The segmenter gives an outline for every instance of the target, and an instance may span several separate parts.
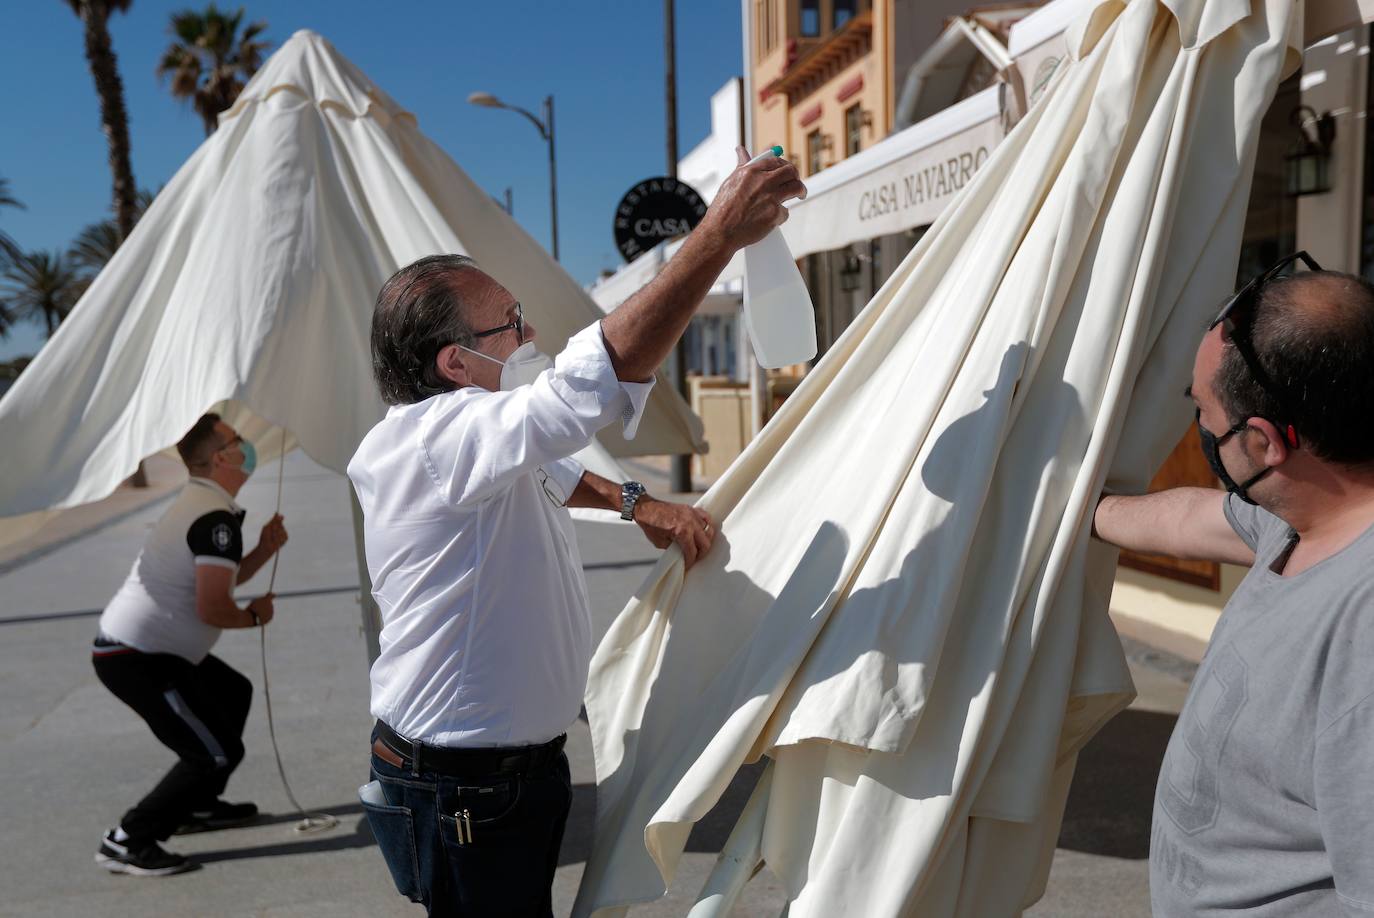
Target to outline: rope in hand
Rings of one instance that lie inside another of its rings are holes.
[[[278,771],[283,788],[289,801],[301,818],[294,828],[296,832],[302,833],[326,830],[339,825],[337,817],[323,813],[307,813],[293,793],[285,771],[275,731],[266,653],[266,626],[259,623],[262,675],[269,733]],[[275,516],[280,514],[286,450],[286,429],[282,427],[282,446],[279,461]],[[273,592],[280,554],[280,549],[273,554],[268,594]]]

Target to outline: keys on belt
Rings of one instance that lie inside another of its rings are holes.
[[[457,836],[457,840],[460,845],[473,844],[472,824],[470,812],[467,808],[459,811],[455,812],[454,816],[456,824]]]

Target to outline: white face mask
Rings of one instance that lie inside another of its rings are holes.
[[[554,362],[551,357],[537,350],[533,342],[524,342],[506,360],[502,361],[473,349],[460,346],[463,350],[502,366],[501,381],[500,387],[502,391],[511,391],[521,386],[532,384],[544,371],[554,367]]]

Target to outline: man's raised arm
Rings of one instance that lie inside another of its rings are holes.
[[[725,181],[704,218],[662,272],[642,290],[602,320],[602,334],[619,380],[639,382],[648,380],[667,357],[718,276],[739,249],[758,241],[788,218],[781,202],[807,194],[794,165],[780,158],[770,157],[751,163],[742,147],[736,149],[740,165]]]

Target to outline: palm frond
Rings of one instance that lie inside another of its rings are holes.
[[[267,27],[266,21],[257,21],[244,25],[245,11],[242,7],[232,13],[221,9],[211,1],[202,11],[182,10],[172,15],[169,31],[175,40],[164,53],[157,71],[160,78],[171,77],[171,93],[176,98],[189,99],[205,124],[207,134],[215,128],[218,115],[232,107],[246,83],[261,66],[264,52],[271,44],[258,38]]]
[[[46,325],[49,337],[76,304],[88,283],[60,252],[35,251],[21,254],[10,262],[0,274],[0,298],[14,319],[40,322]]]
[[[67,252],[67,258],[77,271],[92,277],[100,272],[112,258],[122,243],[118,227],[114,220],[108,219],[87,225],[73,241]],[[147,189],[140,189],[136,195],[134,220],[135,226],[155,199],[155,193]]]
[[[9,188],[9,180],[4,178],[0,178],[0,207],[6,206],[19,209],[26,209],[25,205],[20,201],[14,197]]]
[[[197,46],[200,42],[205,30],[205,23],[202,14],[190,9],[186,9],[171,14],[169,30],[172,36],[177,39],[179,43],[185,46]]]
[[[92,273],[98,273],[114,255],[121,242],[118,226],[111,220],[106,220],[86,226],[77,236],[68,251],[68,257],[76,267]]]

